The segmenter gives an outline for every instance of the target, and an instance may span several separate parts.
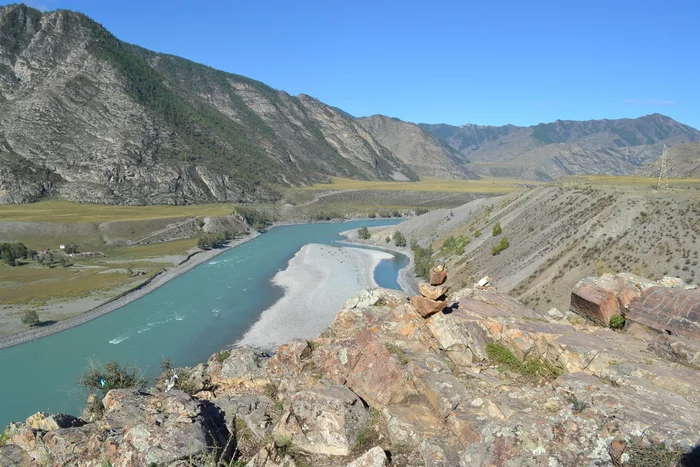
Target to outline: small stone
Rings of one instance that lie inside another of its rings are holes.
[[[552,308],[547,312],[547,316],[552,319],[558,320],[564,318],[564,315],[556,308]]]
[[[383,449],[379,447],[374,447],[352,462],[345,467],[384,467],[388,461],[388,459]]]

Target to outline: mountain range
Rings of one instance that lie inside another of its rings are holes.
[[[519,178],[523,179],[549,181],[565,175],[588,174],[626,175],[655,160],[661,155],[664,145],[700,141],[700,131],[677,122],[667,116],[654,114],[632,119],[573,121],[559,121],[527,127],[509,125],[497,127],[493,126],[464,125],[459,127],[442,124],[420,124],[421,128],[431,133],[457,151],[467,160],[464,167],[482,176]]]
[[[700,141],[700,132],[659,114],[633,119],[574,122],[562,121],[530,127],[499,127],[414,124],[379,115],[360,119],[304,94],[294,96],[243,76],[227,73],[171,55],[157,53],[118,40],[103,27],[82,14],[63,10],[41,12],[23,5],[0,6],[0,203],[26,203],[49,197],[85,202],[128,204],[270,201],[278,198],[282,188],[329,180],[330,175],[369,180],[414,181],[421,177],[470,179],[487,176],[550,180],[562,175],[585,173],[628,174],[659,157],[663,145]]]

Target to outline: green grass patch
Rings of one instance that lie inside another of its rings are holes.
[[[409,359],[405,351],[400,347],[393,344],[388,343],[384,345],[388,352],[396,356],[400,364],[405,365],[409,363]]]
[[[562,370],[538,359],[531,359],[524,362],[517,357],[504,345],[500,343],[491,341],[487,345],[487,352],[489,359],[503,368],[520,374],[530,378],[544,378],[547,380],[551,380],[555,379],[563,374]]]

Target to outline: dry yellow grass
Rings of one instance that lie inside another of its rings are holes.
[[[0,221],[47,222],[64,224],[93,223],[124,220],[138,220],[164,218],[208,216],[219,216],[230,214],[233,210],[233,204],[214,204],[183,206],[155,205],[147,206],[121,206],[73,203],[66,201],[50,200],[30,204],[14,205],[0,205]]]
[[[562,182],[588,182],[606,185],[626,185],[649,186],[656,186],[658,182],[658,177],[622,176],[594,175],[584,175],[578,176],[566,177],[559,180]],[[683,185],[700,184],[700,178],[668,178],[669,185]]]
[[[8,305],[20,305],[41,306],[50,301],[54,302],[84,298],[100,292],[108,292],[118,287],[142,281],[146,278],[142,276],[135,278],[120,272],[98,274],[104,269],[71,267],[67,268],[57,267],[52,268],[28,265],[12,268],[5,266],[0,267],[0,303]],[[147,273],[151,275],[156,272],[156,267]]]
[[[453,180],[424,178],[417,182],[399,182],[365,181],[334,177],[331,184],[316,184],[311,186],[299,188],[299,190],[342,190],[346,189],[369,190],[400,191],[460,192],[475,193],[508,193],[522,189],[519,185],[529,185],[542,184],[539,182],[510,179]]]
[[[197,246],[197,239],[191,238],[166,242],[135,246],[106,250],[109,258],[128,259],[154,258],[172,255],[182,255],[187,254],[188,250]]]

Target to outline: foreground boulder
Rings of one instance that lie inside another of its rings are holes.
[[[274,432],[278,438],[288,440],[299,449],[311,453],[335,456],[346,456],[351,452],[361,431],[365,429],[369,422],[369,413],[358,396],[344,386],[332,386],[327,388],[306,390],[298,393],[292,397],[290,407],[283,415]]]

